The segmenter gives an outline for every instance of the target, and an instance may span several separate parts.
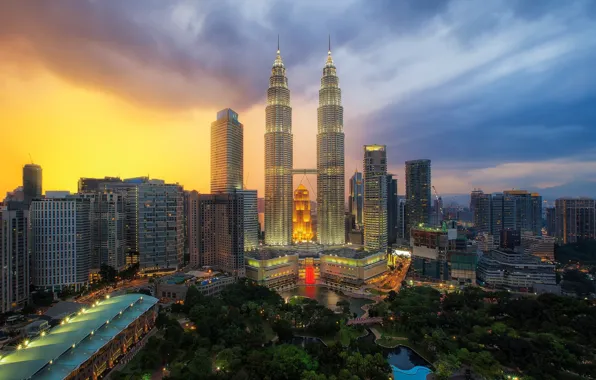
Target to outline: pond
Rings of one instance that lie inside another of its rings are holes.
[[[285,299],[296,296],[312,298],[316,300],[323,305],[332,310],[335,310],[337,302],[341,300],[347,300],[350,304],[350,309],[352,316],[355,312],[359,318],[364,312],[361,307],[367,304],[375,303],[371,300],[362,298],[355,298],[341,294],[333,290],[324,287],[314,286],[299,286],[294,289],[280,292],[279,294]]]

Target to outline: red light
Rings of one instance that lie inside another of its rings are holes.
[[[315,280],[314,267],[309,265],[305,269],[305,284],[309,285],[313,285],[315,284]]]

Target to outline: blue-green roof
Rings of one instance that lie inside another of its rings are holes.
[[[0,379],[5,380],[37,379],[52,380],[62,380],[133,322],[158,302],[156,298],[141,294],[129,294],[102,300],[98,304],[88,308],[69,320],[51,329],[48,334],[32,339],[28,344],[0,359]]]

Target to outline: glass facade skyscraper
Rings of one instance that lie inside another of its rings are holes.
[[[364,228],[364,241],[365,249],[372,252],[385,252],[387,249],[387,171],[386,146],[382,145],[364,145],[363,171],[364,193],[364,206],[363,210]]]
[[[420,224],[428,224],[429,220],[431,203],[431,161],[427,159],[406,161],[405,165],[406,185],[406,211],[407,215],[406,220],[407,224],[406,231],[408,235],[411,228]]]
[[[349,184],[349,212],[352,216],[354,224],[351,228],[357,228],[363,226],[363,196],[364,190],[361,172],[356,171],[350,179]]]
[[[319,244],[328,245],[345,244],[345,174],[344,151],[343,108],[341,104],[341,92],[334,62],[331,55],[331,50],[329,46],[328,56],[323,71],[319,93],[317,148],[317,236]]]
[[[211,124],[211,147],[210,151],[211,173],[211,193],[226,192],[230,192],[243,189],[243,125],[239,122],[237,113],[230,109],[225,109],[217,112],[217,120]]]
[[[269,245],[289,245],[292,241],[293,169],[293,146],[292,123],[292,110],[290,104],[290,93],[284,65],[278,45],[277,55],[272,68],[267,96],[265,145],[265,243]]]
[[[42,170],[41,166],[33,164],[28,164],[23,167],[23,186],[24,200],[26,204],[30,204],[33,199],[37,199],[41,198],[42,192]]]

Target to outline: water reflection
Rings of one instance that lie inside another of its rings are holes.
[[[340,294],[333,290],[327,288],[314,286],[298,286],[297,288],[287,291],[280,292],[280,294],[284,299],[296,296],[308,297],[316,300],[323,305],[332,310],[335,310],[337,302],[341,300],[347,300],[350,304],[350,311],[352,315],[356,313],[358,317],[362,316],[364,312],[361,308],[363,305],[373,303],[374,301],[367,299],[354,298]]]

